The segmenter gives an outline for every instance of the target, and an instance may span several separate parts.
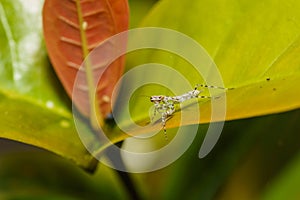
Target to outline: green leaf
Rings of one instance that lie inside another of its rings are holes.
[[[298,23],[300,19],[300,2],[293,0],[284,1],[280,0],[250,1],[229,0],[225,2],[217,0],[205,0],[201,1],[195,0],[182,1],[178,0],[165,0],[159,2],[142,23],[142,26],[161,27],[173,29],[183,33],[198,41],[208,52],[217,65],[223,79],[226,88],[235,88],[227,91],[227,111],[226,120],[239,119],[293,110],[300,107],[300,91],[299,87],[300,75],[300,27]],[[191,84],[202,83],[200,79],[194,77],[188,62],[165,51],[146,50],[140,53],[131,53],[127,58],[129,64],[127,70],[143,63],[159,63],[166,64],[187,77]],[[149,121],[148,110],[152,104],[145,98],[132,98],[130,106],[132,116],[136,122],[146,125]],[[180,123],[180,112],[176,112],[167,123],[167,127],[176,127],[191,124],[210,122],[210,101],[202,103],[200,107],[201,113],[201,121],[191,119]],[[148,86],[139,89],[136,96],[155,95],[175,95],[163,87]],[[159,70],[152,70],[151,74],[144,74],[144,76],[161,76],[172,85],[176,85],[176,79],[163,73]],[[193,116],[194,110],[187,110],[187,115]],[[143,132],[151,132],[146,127]],[[157,42],[162,42],[161,38],[157,38]],[[156,126],[156,130],[162,127]],[[131,86],[127,84],[126,89]],[[173,44],[180,46],[181,44]]]
[[[286,166],[279,175],[275,179],[267,188],[266,193],[263,197],[262,199],[267,200],[272,200],[291,199],[295,199],[299,198],[300,192],[299,193],[300,175],[300,157],[298,154],[295,159]]]
[[[68,161],[49,152],[33,150],[29,148],[24,148],[19,144],[9,143],[10,147],[14,147],[14,153],[9,153],[1,154],[0,179],[0,198],[7,200],[17,199],[20,200],[70,200],[93,199],[122,199],[127,197],[125,192],[117,178],[117,174],[112,170],[102,165],[100,170],[92,176]],[[2,140],[0,144],[4,144]],[[23,151],[19,152],[21,148]]]
[[[154,5],[157,0],[142,0],[144,1],[136,0],[129,0],[128,3],[129,3],[130,11],[130,27],[133,28],[138,26],[138,25],[141,21],[147,14],[152,6]]]
[[[78,164],[86,168],[94,168],[93,163],[93,159],[82,144],[77,134],[73,120],[70,101],[66,95],[54,73],[50,67],[46,54],[42,34],[41,13],[43,2],[42,0],[32,2],[3,0],[0,4],[0,35],[1,39],[0,60],[0,137],[18,141],[46,149],[73,160]]]

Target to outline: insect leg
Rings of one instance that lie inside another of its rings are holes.
[[[217,86],[213,86],[204,84],[197,84],[195,87],[196,90],[198,87],[206,88],[221,89],[226,90],[227,88]]]
[[[198,96],[198,98],[212,98],[209,96]]]
[[[152,122],[156,114],[157,110],[157,104],[154,104],[154,112],[152,116],[151,120]]]
[[[165,139],[168,140],[168,137],[166,131],[166,122],[168,114],[165,112],[166,113],[162,113],[162,122],[164,133]]]
[[[203,98],[204,100],[204,98],[217,99],[221,97],[222,96],[215,96],[211,97],[207,96],[198,96],[198,98]]]
[[[227,90],[231,90],[235,88],[226,88],[217,86],[213,86],[204,84],[198,84],[195,86],[195,90],[194,90],[195,92],[198,87],[207,88],[218,89]],[[219,96],[212,97],[206,96],[198,96],[198,98],[206,98],[217,99],[221,97]]]
[[[151,116],[151,121],[153,121],[155,116],[156,116],[157,112],[159,112],[160,106],[161,108],[160,103],[155,103],[154,106],[154,112],[152,118]]]

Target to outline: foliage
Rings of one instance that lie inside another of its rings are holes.
[[[257,117],[256,118],[231,121],[226,123],[219,143],[209,156],[201,160],[197,158],[197,152],[203,139],[201,131],[205,130],[207,125],[201,125],[197,138],[186,154],[172,165],[162,170],[148,174],[132,175],[142,197],[149,199],[157,198],[162,199],[259,199],[298,199],[300,194],[295,186],[299,181],[299,122],[299,100],[300,60],[298,55],[300,50],[299,37],[300,29],[298,24],[300,3],[295,0],[240,1],[236,0],[221,1],[217,0],[163,0],[156,3],[152,10],[148,12],[154,1],[146,1],[130,0],[132,27],[136,27],[140,17],[146,15],[140,26],[156,26],[174,29],[186,34],[202,44],[219,67],[226,87],[236,88],[228,92],[227,120]],[[0,113],[0,137],[40,147],[72,160],[78,165],[88,169],[95,170],[95,161],[82,144],[76,132],[71,109],[71,103],[50,65],[43,40],[41,18],[42,0],[28,1],[16,1],[2,0],[0,4]],[[122,199],[127,197],[113,170],[100,166],[95,176],[90,176],[47,152],[43,152],[42,157],[36,156],[23,160],[24,154],[14,157],[10,155],[1,161],[1,174],[0,197],[7,199],[40,199],[42,194],[47,199],[84,199],[88,193],[92,197],[97,197]],[[147,51],[128,55],[126,70],[140,63],[151,62],[163,63],[184,71],[186,63],[178,58],[169,59],[169,55],[159,52]],[[131,103],[135,107],[131,110],[137,121],[148,121],[145,117],[144,101],[133,99]],[[165,91],[161,88],[145,88],[140,89],[140,93],[158,93]],[[179,127],[176,119],[180,115],[176,112],[174,117],[168,121],[169,127]],[[121,133],[116,140],[120,141],[126,139]],[[209,107],[209,102],[200,106],[204,110]],[[59,173],[62,177],[54,176],[53,173]],[[188,124],[199,124],[198,120]],[[275,114],[284,111],[291,111],[281,114]],[[268,116],[256,117],[267,114],[273,114]],[[48,167],[42,165],[47,162]],[[118,193],[114,194],[116,188]]]

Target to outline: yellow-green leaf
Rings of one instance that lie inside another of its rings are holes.
[[[226,2],[217,0],[189,0],[185,1],[175,0],[165,0],[159,2],[142,23],[142,26],[161,27],[177,30],[194,39],[206,49],[218,67],[223,79],[225,87],[235,89],[227,91],[227,111],[226,120],[238,119],[292,110],[300,107],[300,90],[298,86],[300,82],[300,24],[300,2],[294,0],[282,1],[284,0],[247,1],[231,0]],[[128,70],[139,64],[156,62],[166,64],[186,76],[191,83],[199,83],[200,79],[196,80],[191,74],[189,64],[177,57],[162,51],[149,50],[139,53],[133,53],[128,56]],[[148,112],[151,105],[148,98],[131,98],[131,112],[134,119],[141,124],[146,124],[150,121]],[[175,127],[183,125],[210,122],[210,100],[201,104],[201,120],[186,120],[180,123],[180,112],[176,112],[167,122],[167,127]],[[136,96],[160,94],[175,95],[163,87],[153,87],[140,88]],[[143,76],[161,76],[171,84],[176,84],[176,79],[172,76],[154,70],[150,73]],[[191,109],[186,111],[188,115],[193,115],[195,111]],[[151,131],[151,128],[145,128],[143,132]],[[157,42],[163,42],[161,38],[157,38]],[[162,128],[158,126],[152,129]],[[191,89],[187,88],[186,93]],[[185,44],[176,44],[180,46]]]
[[[85,168],[94,169],[94,159],[88,152],[81,142],[74,125],[70,100],[69,100],[49,64],[44,45],[42,33],[41,13],[43,2],[42,0],[32,2],[22,1],[1,0],[0,5],[0,78],[0,137],[36,146],[50,151],[72,160],[79,165]]]

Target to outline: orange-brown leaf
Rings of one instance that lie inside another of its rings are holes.
[[[120,32],[127,30],[128,26],[128,19],[129,13],[127,0],[46,0],[44,5],[43,14],[43,22],[44,34],[49,56],[57,74],[69,96],[72,96],[72,92],[76,75],[86,55],[83,51],[90,52],[103,40]],[[124,59],[120,58],[110,65],[103,75],[97,89],[99,108],[103,116],[107,115],[111,110],[110,101],[113,89],[116,83],[122,74],[124,66]],[[89,116],[89,110],[87,93],[80,98],[74,100],[77,107],[84,115]],[[85,48],[82,34],[83,30],[87,45]],[[80,20],[85,22],[86,28],[82,29],[82,24],[80,24]],[[80,19],[80,11],[82,15],[82,19]],[[89,91],[83,91],[84,94]]]

